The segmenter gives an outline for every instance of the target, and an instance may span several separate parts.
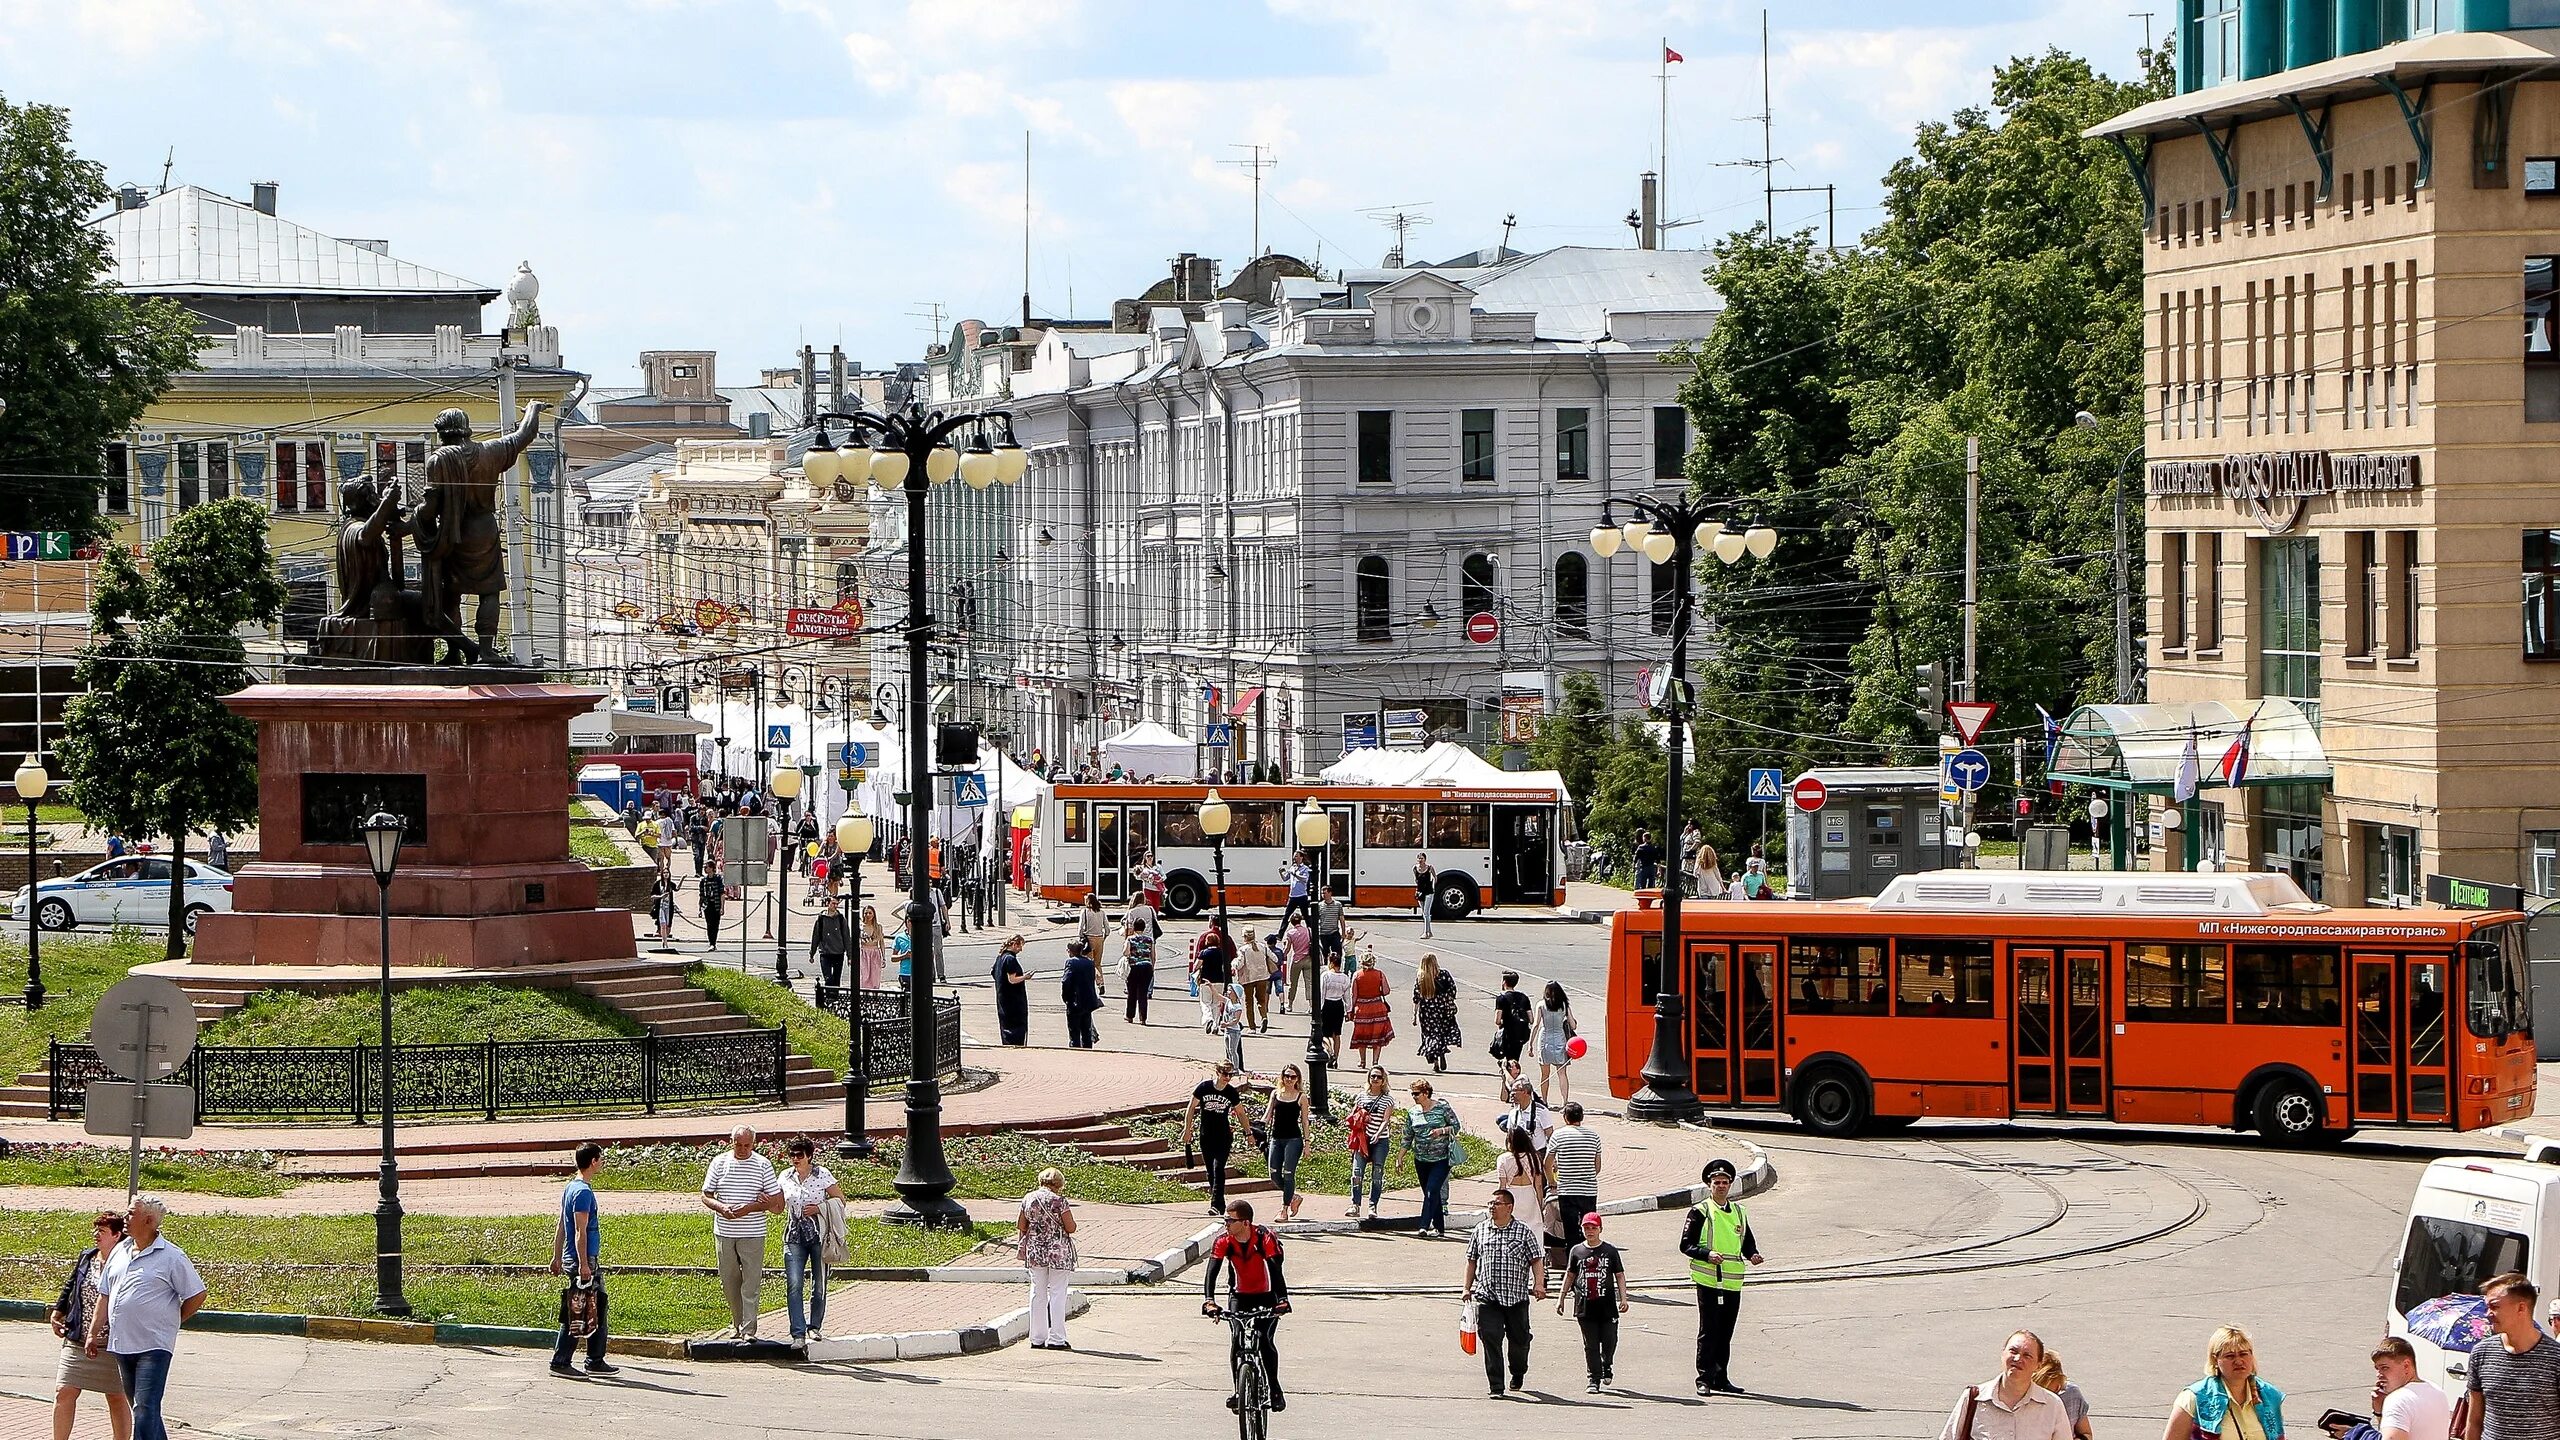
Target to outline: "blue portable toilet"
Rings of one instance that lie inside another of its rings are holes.
[[[626,793],[637,795],[639,776],[626,774],[618,765],[598,763],[582,766],[577,775],[576,790],[579,795],[593,798],[618,812],[621,808]]]

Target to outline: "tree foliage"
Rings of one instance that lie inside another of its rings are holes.
[[[1718,245],[1709,274],[1727,305],[1710,337],[1689,349],[1683,399],[1697,424],[1688,477],[1696,494],[1733,501],[1732,520],[1776,525],[1785,539],[1770,562],[1703,560],[1697,577],[1708,657],[1699,669],[1696,789],[1707,798],[1709,840],[1726,847],[1758,826],[1743,792],[1746,767],[1915,762],[1933,750],[1937,724],[1914,714],[1913,666],[1961,655],[1966,437],[1980,441],[1979,695],[2030,727],[2034,709],[2112,697],[2111,485],[2141,433],[2141,202],[2128,174],[2106,146],[2079,138],[2085,128],[2167,91],[2165,53],[2140,84],[2109,80],[2075,57],[2052,51],[1999,69],[1990,106],[1924,126],[1886,178],[1885,219],[1856,250],[1826,256],[1805,236],[1743,232]],[[2073,424],[2082,409],[2101,418],[2095,429]]]
[[[172,861],[168,955],[181,957],[186,837],[196,829],[234,830],[254,820],[258,805],[256,725],[228,710],[220,700],[250,682],[240,627],[272,625],[286,599],[268,551],[266,514],[254,501],[233,499],[185,510],[150,548],[147,569],[122,547],[108,549],[100,560],[93,609],[93,642],[83,653],[75,676],[83,692],[67,705],[58,756],[68,776],[70,800],[95,823],[122,835],[169,837]]]
[[[113,196],[102,169],[71,150],[67,112],[45,105],[15,106],[0,95],[0,396],[7,408],[0,421],[0,530],[69,530],[84,540],[99,538],[106,526],[98,507],[104,445],[126,432],[175,375],[192,365],[199,341],[187,312],[172,300],[126,296],[110,286],[111,258],[103,235],[88,222]]]

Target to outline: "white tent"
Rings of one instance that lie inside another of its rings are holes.
[[[1017,807],[1038,804],[1050,792],[1050,783],[1020,766],[991,744],[982,744],[978,772],[985,783],[990,803],[983,807],[960,807],[947,801],[947,787],[937,783],[935,833],[947,836],[974,822],[981,827],[981,843],[992,851],[1000,847],[1007,819]],[[903,823],[907,816],[894,797],[906,787],[906,761],[898,730],[893,727],[877,733],[877,762],[856,794],[866,814]],[[872,738],[858,733],[856,739]]]
[[[1420,750],[1369,748],[1351,751],[1320,773],[1329,784],[1403,786],[1475,786],[1520,789],[1552,789],[1562,798],[1569,798],[1557,771],[1505,771],[1458,743],[1442,741]]]
[[[1152,721],[1139,723],[1119,735],[1103,739],[1100,748],[1104,765],[1119,765],[1126,776],[1138,779],[1165,777],[1187,780],[1197,777],[1198,742]]]

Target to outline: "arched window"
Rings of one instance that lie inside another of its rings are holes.
[[[1491,557],[1483,552],[1468,555],[1462,563],[1462,615],[1469,617],[1495,611],[1495,567]]]
[[[1381,556],[1362,557],[1356,569],[1355,596],[1357,639],[1366,642],[1388,641],[1392,634],[1392,601],[1388,562]]]
[[[1675,560],[1651,565],[1651,627],[1653,635],[1671,635],[1679,602],[1679,562]]]
[[[1588,562],[1579,552],[1567,552],[1557,559],[1554,569],[1555,618],[1562,631],[1577,637],[1588,637]]]

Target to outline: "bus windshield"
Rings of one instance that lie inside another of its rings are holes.
[[[2468,1024],[2472,1034],[2503,1040],[2513,1034],[2531,1035],[2532,1017],[2531,980],[2522,942],[2522,926],[2510,923],[2487,928],[2465,943],[2465,957],[2468,968]]]

